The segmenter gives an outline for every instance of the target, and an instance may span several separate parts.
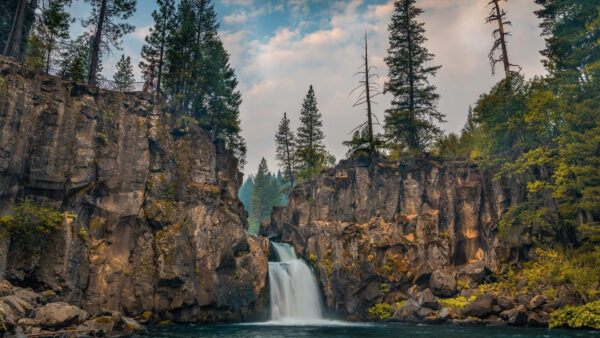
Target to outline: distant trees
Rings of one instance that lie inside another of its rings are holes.
[[[89,17],[81,22],[84,26],[92,29],[93,33],[91,53],[91,57],[88,75],[88,83],[91,85],[96,85],[98,71],[101,54],[108,51],[111,45],[119,50],[122,37],[127,34],[133,31],[134,26],[124,22],[118,22],[118,20],[125,20],[131,17],[135,11],[136,0],[85,0],[91,4],[91,12]]]
[[[268,169],[266,160],[263,157],[258,167],[258,171],[254,178],[252,189],[252,194],[250,198],[249,209],[250,227],[249,232],[256,233],[259,225],[262,220],[270,217],[272,210],[274,206],[282,205],[286,200],[281,191],[281,178],[271,174]]]
[[[385,85],[384,92],[389,93],[393,96],[390,109],[386,110],[384,127],[387,137],[393,141],[398,148],[407,149],[412,152],[421,152],[426,150],[433,139],[441,133],[440,128],[434,123],[443,121],[445,115],[437,110],[437,101],[439,97],[434,86],[429,83],[428,77],[435,75],[440,66],[433,66],[427,65],[434,57],[423,45],[426,40],[424,36],[424,24],[418,22],[417,18],[423,11],[415,6],[415,0],[397,0],[394,4],[395,9],[389,29],[390,36],[389,40],[390,44],[385,61],[389,68],[389,79]]]
[[[284,115],[280,123],[275,137],[276,147],[276,157],[279,162],[280,166],[284,169],[284,173],[283,177],[285,182],[290,184],[292,188],[295,184],[296,152],[296,141],[295,136],[290,127],[290,121],[287,117],[286,112]]]
[[[123,92],[132,90],[132,85],[134,81],[133,68],[131,62],[131,57],[129,56],[122,55],[121,58],[116,65],[116,71],[113,78],[115,85],[115,90]]]
[[[500,8],[500,2],[503,0],[491,0],[488,4],[491,8],[490,13],[486,19],[486,23],[496,23],[499,27],[493,31],[494,43],[489,55],[493,75],[495,72],[495,68],[496,64],[501,62],[503,63],[506,79],[510,76],[512,66],[519,68],[519,66],[511,64],[509,61],[507,46],[507,37],[511,35],[505,28],[512,25],[510,21],[506,20],[506,14],[505,10]]]
[[[175,9],[173,2],[168,0],[157,0],[158,9],[154,10],[152,14],[155,23],[154,27],[150,28],[150,34],[145,39],[146,44],[142,48],[142,60],[139,65],[142,72],[145,83],[145,89],[148,90],[155,87],[156,93],[160,93],[161,89],[162,77],[165,62],[164,58],[170,32],[170,29]]]

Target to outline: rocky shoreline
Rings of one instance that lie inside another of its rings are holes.
[[[496,289],[494,284],[480,284],[481,282],[493,279],[494,275],[481,261],[464,266],[454,274],[461,279],[441,270],[435,270],[430,276],[428,281],[420,286],[415,284],[407,291],[407,299],[388,306],[375,305],[369,312],[368,318],[372,320],[417,322],[438,324],[447,323],[462,325],[517,326],[548,327],[551,313],[563,306],[578,305],[575,296],[566,288],[560,289],[556,300],[550,301],[540,290],[536,292],[521,292],[514,294]]]
[[[38,293],[29,288],[22,288],[11,285],[7,280],[1,280],[0,285],[0,321],[5,335],[19,337],[27,335],[52,336],[68,333],[80,336],[110,336],[115,337],[132,335],[146,332],[146,328],[139,322],[148,322],[148,318],[141,316],[136,320],[125,316],[120,313],[109,311],[93,316],[84,310],[76,306],[61,302],[54,291],[48,290]]]

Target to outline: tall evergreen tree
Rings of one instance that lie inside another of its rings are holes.
[[[318,174],[321,169],[332,162],[331,157],[326,151],[323,143],[324,135],[322,128],[322,118],[317,107],[317,102],[313,86],[310,85],[308,92],[303,102],[300,114],[300,120],[301,124],[296,133],[296,155],[297,171],[298,175],[304,179],[309,179]]]
[[[279,187],[276,178],[269,172],[266,160],[263,157],[258,167],[258,171],[254,179],[254,183],[252,193],[250,200],[250,221],[252,229],[249,232],[256,232],[258,226],[262,220],[270,216],[273,206],[280,204],[280,200]]]
[[[209,131],[213,141],[223,140],[228,148],[234,151],[240,161],[240,166],[244,165],[246,148],[244,140],[240,135],[239,107],[241,103],[241,95],[237,89],[238,83],[233,69],[229,63],[229,57],[217,33],[218,24],[214,7],[210,0],[182,0],[179,5],[171,25],[172,31],[166,52],[166,71],[164,75],[165,92],[178,113],[193,117],[202,128]]]
[[[132,85],[134,81],[133,68],[131,62],[131,57],[129,56],[122,55],[121,58],[116,65],[116,71],[114,75],[115,90],[123,92],[133,90]]]
[[[69,36],[69,30],[71,19],[70,15],[65,8],[71,4],[72,0],[50,0],[45,8],[42,9],[41,17],[35,28],[34,33],[30,40],[35,42],[30,43],[28,58],[40,58],[40,60],[33,62],[42,65],[45,72],[50,73],[51,66],[58,63],[61,54],[56,51],[65,48]]]
[[[250,201],[252,194],[254,183],[254,176],[250,175],[246,180],[242,186],[240,188],[238,192],[238,196],[244,205],[245,208],[249,213],[250,209]]]
[[[173,2],[168,0],[157,0],[158,9],[154,10],[152,14],[155,24],[150,30],[150,34],[145,39],[146,43],[142,49],[142,59],[140,66],[145,82],[145,90],[149,90],[155,86],[156,93],[160,93],[161,89],[162,77],[165,62],[165,52],[170,32],[170,26],[175,9]]]
[[[423,46],[426,39],[424,35],[425,31],[423,23],[418,22],[417,18],[423,11],[415,6],[415,0],[397,0],[394,4],[395,9],[389,29],[390,34],[388,56],[384,59],[389,68],[389,79],[385,85],[384,91],[393,95],[390,109],[386,111],[384,128],[388,137],[397,142],[401,149],[406,147],[412,151],[424,151],[433,139],[440,134],[440,130],[434,123],[444,121],[445,115],[437,111],[437,101],[439,97],[434,86],[428,82],[428,77],[435,75],[440,66],[429,66],[428,63],[435,57]]]
[[[296,145],[295,136],[290,127],[290,121],[287,117],[286,112],[284,115],[279,125],[279,127],[275,137],[276,147],[276,157],[279,162],[280,166],[284,171],[284,183],[289,183],[292,188],[295,184],[296,154]]]
[[[90,67],[88,74],[88,83],[91,85],[96,85],[101,53],[108,52],[111,45],[117,49],[120,49],[121,40],[123,36],[133,31],[135,27],[125,22],[118,22],[118,20],[125,20],[131,17],[135,13],[136,0],[85,0],[91,3],[91,12],[89,17],[81,22],[86,28],[92,28],[93,32]]]
[[[8,12],[3,13],[5,18],[9,16],[10,28],[7,32],[7,35],[1,39],[3,42],[3,50],[2,54],[6,56],[12,57],[18,60],[22,60],[25,51],[30,30],[35,20],[35,13],[38,7],[38,0],[9,0],[7,4],[4,0],[3,6]],[[9,26],[7,23],[5,26]]]
[[[85,82],[87,78],[87,73],[89,69],[89,58],[90,54],[89,43],[89,35],[85,33],[73,40],[68,42],[64,51],[61,55],[60,68],[60,76],[63,78],[73,80],[79,82]]]

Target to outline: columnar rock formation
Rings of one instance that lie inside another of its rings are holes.
[[[92,315],[107,311],[118,311],[133,317],[148,311],[160,319],[181,322],[244,319],[262,301],[266,287],[268,241],[248,235],[245,212],[236,194],[243,178],[236,168],[236,158],[220,144],[215,145],[202,130],[187,125],[185,119],[176,119],[154,103],[149,95],[96,91],[82,85],[31,72],[6,59],[0,59],[0,217],[9,214],[12,199],[27,196],[69,214],[60,231],[35,245],[23,246],[4,235],[0,247],[0,276],[16,285],[31,287],[39,291],[49,289],[58,294],[59,299],[81,307]]]
[[[289,206],[274,209],[271,222],[261,224],[261,234],[294,245],[296,250],[316,267],[328,307],[340,314],[364,314],[371,305],[384,301],[389,302],[408,298],[409,287],[415,284],[426,284],[431,273],[437,269],[453,270],[453,267],[483,260],[488,267],[496,268],[506,253],[495,236],[499,217],[506,208],[524,197],[523,187],[516,181],[494,181],[491,174],[480,171],[475,164],[464,162],[453,162],[440,164],[431,159],[394,161],[381,159],[370,164],[365,164],[343,161],[335,168],[325,171],[313,181],[298,185],[291,193]]]

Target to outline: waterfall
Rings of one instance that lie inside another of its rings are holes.
[[[297,258],[293,248],[289,244],[271,243],[279,260],[278,262],[269,262],[270,301],[271,309],[271,320],[277,322],[305,322],[322,320],[322,311],[320,294],[316,279],[311,268],[302,260]]]

